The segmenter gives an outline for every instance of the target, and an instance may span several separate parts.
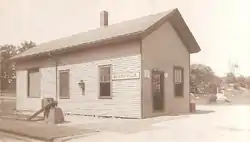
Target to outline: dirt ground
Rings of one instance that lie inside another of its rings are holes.
[[[225,91],[225,95],[232,103],[232,105],[250,105],[250,90],[227,90],[229,91]],[[191,97],[194,101],[195,103],[200,105],[204,105],[208,104],[209,96],[213,94],[207,94],[209,95],[202,96],[196,97],[198,98]]]
[[[100,131],[102,131],[117,132],[125,134],[132,133],[138,133],[142,131],[152,130],[153,129],[151,126],[152,124],[159,123],[165,121],[170,121],[176,119],[180,119],[186,117],[188,117],[188,114],[182,114],[184,115],[168,116],[163,116],[146,119],[129,119],[109,118],[90,117],[86,116],[65,116],[65,120],[70,122],[62,124],[59,125],[69,126],[73,126],[88,129]],[[204,111],[203,111],[203,113],[208,113]]]
[[[11,97],[6,97],[0,96],[0,118],[3,117],[7,116],[11,116],[12,114],[12,116],[16,115],[16,110],[15,112],[16,108],[16,102],[15,98]],[[18,117],[17,115],[16,117]]]
[[[40,141],[32,139],[22,137],[14,135],[1,132],[0,133],[0,142],[43,142],[41,141]]]
[[[229,142],[233,142],[237,141],[244,142],[249,142],[250,138],[250,120],[249,122],[250,114],[250,105],[198,105],[197,108],[198,110],[196,114],[187,115],[171,116],[164,116],[141,120],[133,119],[98,118],[81,116],[65,116],[65,118],[68,122],[60,125],[70,126],[74,126],[79,128],[92,129],[97,129],[101,132],[88,136],[78,137],[72,139],[68,139],[67,142],[80,142],[84,141],[91,142],[97,142],[101,141],[104,142],[117,141],[121,142],[125,141],[138,142],[150,142],[152,141],[163,142],[167,141],[172,142],[184,142],[188,141],[193,142],[220,142],[224,141]],[[5,135],[2,139],[8,142],[8,140],[15,142],[13,138],[6,136]],[[1,132],[0,135],[1,138]]]
[[[136,142],[153,142],[151,141],[163,142],[167,141],[172,142],[224,142],[222,141],[231,142],[249,142],[250,138],[250,120],[249,122],[250,114],[250,106],[244,105],[233,105],[229,106],[223,105],[206,105],[202,106],[196,106],[201,110],[199,114],[190,115],[173,119],[168,119],[165,117],[156,118],[160,121],[146,121],[140,120],[143,128],[135,132],[125,133],[120,129],[129,130],[129,126],[131,130],[136,128],[138,130],[139,125],[135,123],[131,120],[126,122],[122,120],[109,120],[109,123],[105,123],[108,121],[98,121],[91,123],[97,123],[102,131],[99,133],[91,136],[68,140],[68,142],[79,142],[83,141],[92,142],[97,142],[101,141],[104,142],[117,141],[121,142],[125,141]],[[79,119],[79,121],[82,120],[82,116],[77,118],[73,118],[76,120]],[[79,123],[78,124],[79,127],[84,126]],[[104,129],[104,124],[108,129]],[[111,126],[114,129],[110,130]]]

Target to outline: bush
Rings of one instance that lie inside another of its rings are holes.
[[[239,90],[241,86],[240,83],[235,83],[233,86],[234,89]]]
[[[211,68],[208,66],[200,64],[192,64],[190,67],[190,89],[192,93],[197,94],[203,94],[201,95],[207,94],[216,93],[217,86],[221,81],[221,79],[215,75]]]

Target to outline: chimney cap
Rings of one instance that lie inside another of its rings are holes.
[[[102,12],[101,10],[100,17],[100,26],[103,27],[108,26],[108,12],[104,10]]]
[[[108,13],[108,11],[104,10],[102,10],[101,13]]]

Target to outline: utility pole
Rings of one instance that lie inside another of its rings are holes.
[[[236,69],[239,69],[239,66],[237,62],[232,62],[230,59],[229,64],[229,69],[232,74],[236,76]]]
[[[56,100],[58,103],[58,59],[55,59],[55,66],[56,76],[55,74],[56,78],[55,76],[56,80]]]

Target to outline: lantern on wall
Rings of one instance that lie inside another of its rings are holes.
[[[78,84],[82,91],[82,95],[86,94],[84,93],[85,91],[85,84],[82,79],[81,81],[80,79],[80,82]]]

